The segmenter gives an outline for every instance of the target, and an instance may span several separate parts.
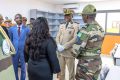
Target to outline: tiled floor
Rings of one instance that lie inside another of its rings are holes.
[[[112,56],[109,56],[101,55],[102,62],[102,66],[106,66],[110,67],[114,66],[113,60]]]
[[[113,60],[112,60],[112,57],[108,56],[101,55],[101,59],[102,59],[102,66],[105,66],[105,65],[109,67],[112,67],[113,66]],[[69,75],[68,70],[66,69],[66,79],[65,80],[69,80],[69,78],[68,75]],[[75,69],[78,61],[77,59],[75,60]],[[54,75],[54,79],[53,80],[58,80],[56,79],[56,74]],[[19,74],[20,74],[20,69],[19,69]],[[28,80],[28,77],[25,79]],[[27,72],[26,72],[27,75]],[[66,67],[67,68],[67,67]]]

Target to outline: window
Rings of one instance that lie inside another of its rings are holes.
[[[120,12],[116,12],[118,13],[108,13],[107,24],[107,33],[120,33]]]
[[[102,26],[105,31],[106,34],[120,34],[120,10],[102,10],[97,12],[96,21]]]

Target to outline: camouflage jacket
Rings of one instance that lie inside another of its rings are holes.
[[[93,22],[95,23],[88,24],[84,27],[80,29],[79,33],[78,34],[79,38],[80,37],[79,43],[81,43],[79,45],[77,44],[74,45],[73,48],[75,50],[72,52],[76,52],[76,53],[80,55],[78,56],[92,56],[99,55],[101,52],[101,47],[103,40],[104,36],[104,32],[101,26],[98,26],[100,25],[96,22]],[[76,47],[74,47],[74,46],[78,46]]]

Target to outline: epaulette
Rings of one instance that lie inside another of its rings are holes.
[[[75,22],[73,23],[79,24],[81,23]]]
[[[62,24],[66,24],[66,22],[61,22],[63,23],[59,23]]]
[[[77,22],[73,22],[78,24],[80,23]]]

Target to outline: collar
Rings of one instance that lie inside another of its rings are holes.
[[[73,20],[71,20],[70,23],[73,24]]]
[[[73,20],[69,21],[71,22],[66,22],[66,24],[69,23],[73,24]]]
[[[22,28],[22,24],[19,26],[17,24],[17,28],[18,27]]]

